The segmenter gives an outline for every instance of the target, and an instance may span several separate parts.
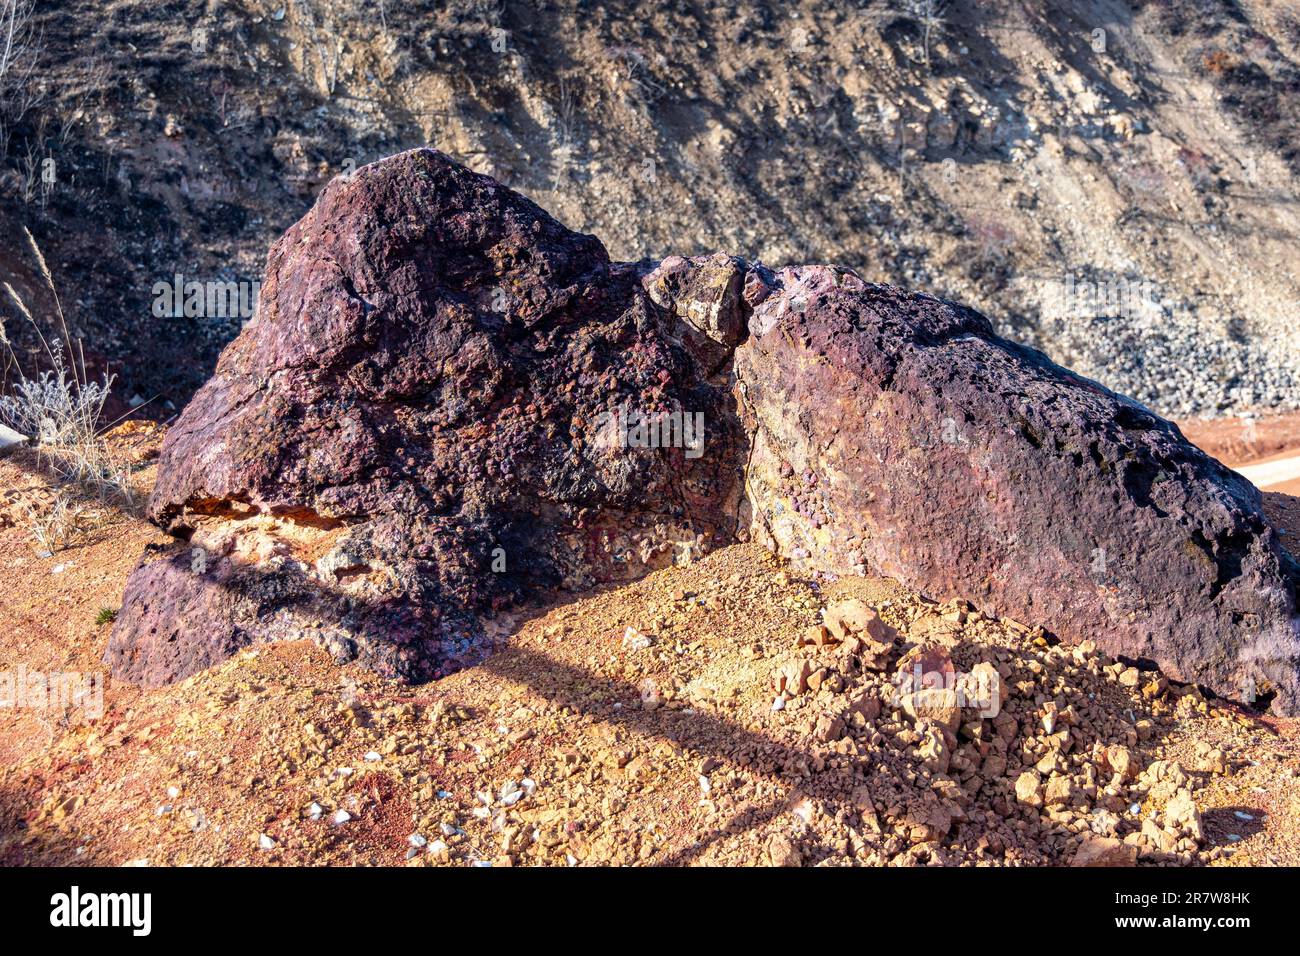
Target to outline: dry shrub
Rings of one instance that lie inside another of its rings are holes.
[[[116,460],[98,428],[113,379],[106,374],[100,382],[89,381],[82,349],[78,348],[79,356],[66,356],[63,342],[71,340],[49,268],[30,232],[24,230],[31,250],[55,301],[57,325],[63,336],[49,341],[19,294],[6,282],[4,288],[20,313],[35,328],[51,367],[30,379],[22,371],[0,319],[0,339],[12,366],[18,369],[11,393],[0,397],[0,421],[34,441],[40,462],[60,480],[105,499],[116,499],[127,505],[133,504],[127,465]]]

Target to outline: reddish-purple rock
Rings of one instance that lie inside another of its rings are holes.
[[[246,644],[307,636],[392,676],[421,681],[472,657],[482,642],[485,617],[557,590],[634,577],[648,568],[734,539],[742,441],[726,388],[713,385],[682,339],[682,326],[648,298],[636,267],[611,263],[598,239],[569,231],[526,199],[430,150],[419,150],[364,168],[350,181],[336,180],[271,251],[257,315],[223,354],[215,373],[165,437],[150,517],[190,543],[178,553],[146,560],[130,579],[107,655],[115,675],[156,685],[191,673]]]
[[[737,390],[752,448],[746,482],[756,536],[800,564],[836,573],[882,572],[936,599],[967,598],[987,613],[1042,626],[1067,641],[1093,640],[1106,652],[1156,664],[1171,678],[1202,684],[1229,698],[1273,697],[1276,710],[1293,714],[1299,705],[1300,623],[1296,608],[1297,567],[1264,517],[1256,488],[1185,441],[1176,426],[1135,403],[1054,365],[1042,353],[1001,340],[978,313],[934,298],[866,283],[851,273],[819,266],[779,272],[780,291],[758,306],[749,321],[750,337],[735,353]]]

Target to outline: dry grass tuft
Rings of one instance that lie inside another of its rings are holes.
[[[59,492],[47,509],[40,509],[30,504],[26,505],[31,536],[43,554],[51,555],[69,546],[75,537],[84,530],[82,522],[83,510],[67,494]]]
[[[117,460],[102,437],[99,425],[114,378],[106,374],[99,382],[89,380],[83,349],[78,345],[76,355],[65,356],[64,342],[72,341],[50,269],[32,234],[24,230],[30,249],[55,303],[56,327],[61,336],[48,340],[30,309],[12,286],[5,282],[5,290],[20,314],[36,330],[50,367],[33,378],[26,377],[0,322],[0,342],[5,348],[10,367],[18,369],[11,394],[0,396],[0,420],[35,443],[40,463],[50,469],[57,479],[98,495],[101,500],[114,499],[127,506],[134,504],[127,465]]]

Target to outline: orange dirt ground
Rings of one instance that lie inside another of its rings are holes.
[[[97,719],[77,707],[0,709],[0,863],[9,864],[764,865],[1071,863],[1080,846],[1115,834],[1144,861],[1169,865],[1300,864],[1300,756],[1296,723],[1248,713],[1082,650],[1058,646],[1016,622],[987,620],[959,603],[933,604],[888,581],[855,579],[821,587],[783,569],[759,547],[736,546],[620,589],[585,595],[518,624],[500,652],[483,664],[421,688],[392,684],[305,643],[261,647],[168,688],[145,691],[108,680]],[[120,603],[123,583],[147,544],[167,540],[157,529],[122,509],[86,499],[66,545],[43,558],[30,530],[55,498],[36,461],[25,451],[0,461],[0,671],[98,674],[110,626],[95,619]],[[889,665],[914,644],[941,648],[963,670],[983,661],[1003,671],[1006,718],[966,721],[949,747],[931,728],[875,704],[886,675],[845,667],[842,646],[802,643],[824,608],[851,595],[872,608],[899,634]],[[1189,424],[1185,431],[1216,454],[1271,457],[1300,447],[1300,418],[1258,423],[1254,447],[1238,445],[1234,424]],[[158,430],[138,425],[119,429],[112,440],[137,461],[140,494],[150,484]],[[1300,498],[1269,493],[1269,514],[1290,535],[1300,535]],[[1024,769],[1007,770],[1008,752],[1037,765],[1046,787],[1018,797]],[[810,686],[774,707],[773,673],[800,674]],[[1170,807],[1184,790],[1200,811],[1196,826],[1172,820]]]

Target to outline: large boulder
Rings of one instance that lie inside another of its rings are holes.
[[[779,288],[749,318],[750,337],[734,354],[737,389],[751,446],[745,485],[757,537],[797,562],[833,573],[883,573],[938,599],[965,597],[986,612],[1036,624],[1069,641],[1092,639],[1108,653],[1157,664],[1171,678],[1203,684],[1237,700],[1273,697],[1277,710],[1296,712],[1300,642],[1296,602],[1297,566],[1263,515],[1258,490],[1186,441],[1176,426],[1135,403],[1052,363],[1043,354],[997,337],[984,316],[932,297],[866,283],[850,272],[818,266],[780,271]]]
[[[154,684],[185,676],[252,643],[306,637],[400,679],[425,680],[483,654],[497,615],[567,590],[628,578],[751,534],[800,565],[835,574],[884,572],[935,598],[966,597],[985,609],[1143,661],[1229,696],[1272,695],[1276,710],[1295,712],[1300,641],[1295,604],[1296,567],[1263,517],[1256,489],[1185,442],[1175,425],[995,334],[981,315],[932,297],[869,284],[850,271],[820,266],[774,272],[732,256],[672,257],[654,268],[612,263],[597,239],[566,230],[529,201],[427,149],[387,159],[334,184],[272,250],[257,314],[172,429],[164,446],[149,513],[180,542],[145,558],[130,580],[107,655],[115,675]]]
[[[649,298],[637,267],[611,263],[598,239],[568,230],[526,199],[430,150],[418,150],[363,169],[351,181],[335,180],[271,251],[256,316],[223,354],[215,372],[166,435],[148,513],[187,545],[146,559],[131,577],[107,655],[115,675],[156,685],[191,673],[251,643],[307,636],[391,676],[421,681],[472,658],[482,645],[484,621],[500,610],[553,591],[631,578],[665,562],[734,540],[743,444],[727,389],[711,383],[684,326]]]

